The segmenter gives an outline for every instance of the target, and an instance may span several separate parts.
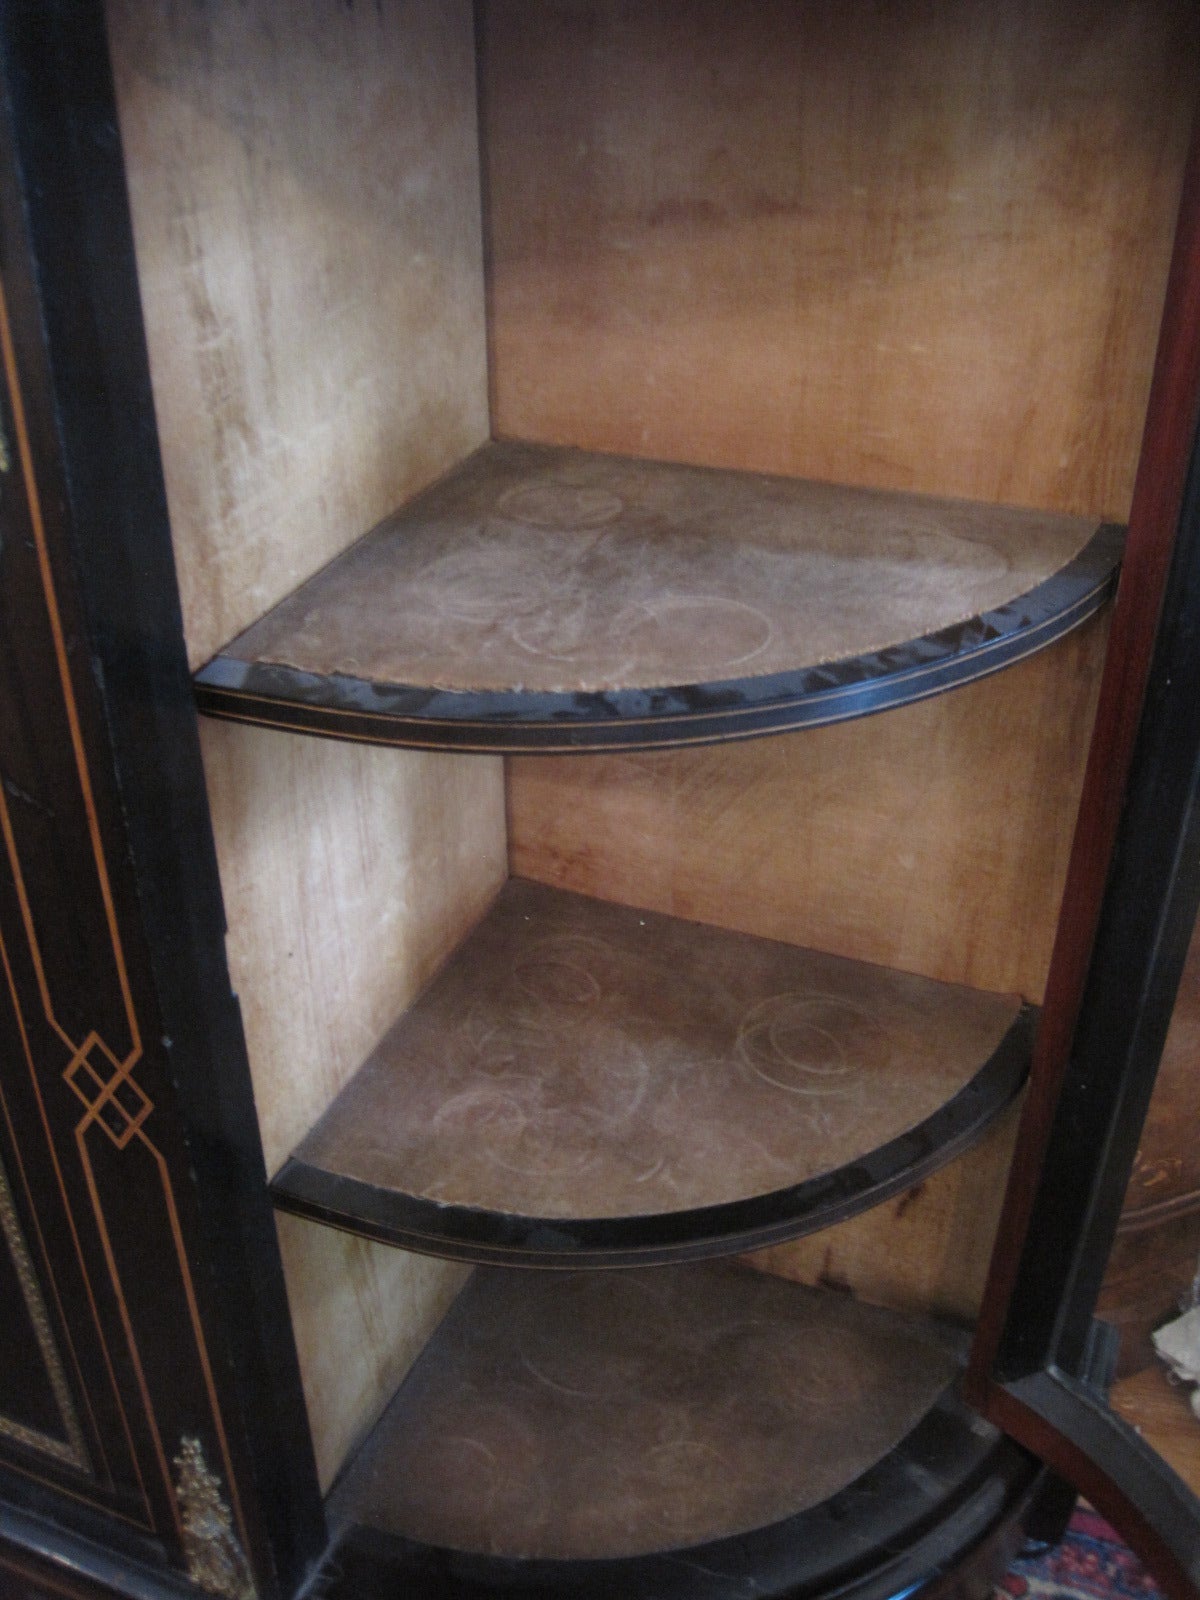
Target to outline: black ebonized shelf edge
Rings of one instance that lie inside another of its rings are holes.
[[[690,685],[589,693],[461,692],[365,681],[342,675],[325,676],[218,655],[194,676],[197,705],[208,716],[347,740],[407,747],[545,754],[712,743],[833,723],[912,703],[987,676],[1052,644],[1097,612],[1115,589],[1126,531],[1122,525],[1103,524],[1074,559],[1044,582],[1000,608],[885,650],[784,673]]]
[[[523,1561],[431,1547],[355,1523],[335,1490],[330,1507],[335,1543],[317,1582],[323,1600],[382,1600],[402,1594],[417,1600],[479,1600],[499,1594],[529,1600],[580,1594],[602,1600],[767,1600],[773,1597],[880,1600],[918,1590],[954,1568],[998,1529],[1023,1519],[1045,1478],[1039,1463],[967,1409],[952,1386],[908,1435],[863,1475],[818,1506],[753,1532],[675,1551],[623,1559]]]
[[[537,1268],[642,1266],[713,1258],[763,1248],[818,1231],[872,1207],[909,1188],[975,1144],[1019,1092],[1027,1074],[1038,1009],[1025,1004],[988,1061],[961,1090],[922,1123],[849,1163],[789,1188],[741,1200],[676,1212],[589,1219],[546,1219],[434,1202],[362,1182],[290,1158],[270,1185],[276,1207],[351,1233],[420,1253],[478,1263]]]

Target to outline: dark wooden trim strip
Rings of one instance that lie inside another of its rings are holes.
[[[981,1426],[952,1391],[948,1391],[905,1440],[861,1477],[818,1507],[752,1533],[680,1551],[622,1560],[524,1562],[431,1548],[350,1523],[344,1526],[318,1582],[326,1600],[378,1600],[400,1593],[427,1593],[462,1600],[504,1595],[516,1600],[548,1600],[577,1595],[596,1600],[735,1600],[750,1593],[764,1600],[836,1595],[848,1600],[890,1600],[936,1581],[999,1530],[1022,1522],[1045,1482],[1044,1473],[1023,1450]]]
[[[433,1202],[343,1176],[291,1157],[271,1185],[277,1207],[355,1234],[423,1253],[477,1262],[548,1268],[638,1265],[702,1259],[766,1247],[828,1227],[906,1190],[973,1145],[1017,1094],[1027,1073],[1036,1009],[1025,1005],[986,1065],[938,1111],[904,1134],[844,1166],[787,1189],[742,1200],[690,1210],[639,1216],[551,1220]]]
[[[193,1600],[197,1592],[189,1582],[89,1540],[55,1522],[50,1522],[0,1502],[0,1591],[7,1593],[2,1581],[7,1572],[52,1594],[60,1594],[75,1600],[99,1600],[110,1595],[121,1600]]]
[[[1038,1178],[1045,1165],[1053,1121],[1069,1060],[1134,749],[1200,407],[1200,124],[1195,128],[1183,185],[1180,211],[1123,564],[1063,902],[1034,1051],[1031,1079],[968,1374],[968,1392],[983,1397],[998,1351],[1029,1230]]]
[[[158,1296],[157,1316],[137,1325],[169,1456],[180,1448],[179,1418],[202,1434],[227,1496],[248,1506],[248,1551],[263,1589],[294,1588],[324,1545],[325,1532],[238,1017],[224,964],[224,925],[174,573],[102,5],[54,2],[5,10],[2,53],[20,195],[6,214],[4,270],[42,495],[59,604],[72,606],[71,682],[87,712],[83,722],[113,883],[147,1047],[146,1068],[158,1074],[154,1144],[140,1142],[163,1200],[162,1225],[181,1275],[187,1318],[161,1337],[171,1315],[156,1257],[143,1256],[145,1294]],[[56,1514],[74,1526],[76,1512],[64,1499]]]
[[[1195,1600],[1200,1593],[1200,1501],[1136,1432],[1110,1409],[1102,1395],[1089,1385],[1052,1368],[988,1390],[988,1415],[1010,1435],[1075,1484],[1100,1512],[1113,1521],[1154,1574],[1155,1581],[1177,1600]]]
[[[707,683],[593,693],[449,692],[416,685],[379,683],[219,655],[194,676],[197,705],[210,716],[331,737],[411,747],[520,753],[571,753],[618,747],[628,749],[712,742],[824,725],[911,703],[987,676],[1055,642],[1099,610],[1115,589],[1125,529],[1106,523],[1066,567],[1008,605],[895,647],[795,671]]]

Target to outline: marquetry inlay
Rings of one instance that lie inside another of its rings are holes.
[[[93,1030],[76,1051],[63,1076],[88,1110],[79,1131],[95,1122],[105,1131],[119,1149],[123,1149],[137,1132],[153,1109],[152,1102],[131,1075],[137,1058],[118,1059]]]

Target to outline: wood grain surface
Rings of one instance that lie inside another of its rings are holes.
[[[524,1274],[478,1269],[338,1492],[338,1515],[433,1545],[494,1555],[555,1558],[620,1556],[682,1547],[764,1526],[821,1501],[860,1475],[914,1427],[956,1375],[953,1345],[935,1326],[751,1274],[735,1266],[710,1265],[604,1274]]]
[[[998,609],[1046,582],[1077,555],[1098,526],[1087,519],[960,501],[944,501],[510,443],[493,443],[388,520],[226,647],[222,656],[316,675],[455,691],[569,695],[774,675],[885,650]]]
[[[385,1039],[296,1152],[296,1162],[379,1190],[516,1217],[556,1220],[656,1216],[761,1197],[861,1160],[937,1112],[982,1069],[1017,1018],[1018,1000],[951,986],[511,880],[485,919]]]
[[[486,362],[472,8],[468,0],[382,0],[377,6],[331,7],[318,0],[254,0],[249,4],[198,8],[180,0],[153,7],[113,0],[108,18],[151,364],[190,660],[198,664],[392,509],[488,437]]]
[[[1100,620],[1010,671],[940,698],[865,721],[716,749],[606,756],[516,758],[508,764],[510,856],[514,873],[567,888],[976,987],[1040,998],[1058,910],[1107,626]]]
[[[202,723],[203,751],[229,928],[227,945],[233,982],[240,997],[267,1169],[276,1167],[334,1097],[392,1021],[486,907],[504,879],[505,847],[502,778],[499,762],[342,746],[226,724]],[[322,1483],[331,1482],[349,1449],[376,1418],[462,1274],[452,1263],[419,1263],[402,1253],[297,1222],[280,1226],[292,1314]]]
[[[357,9],[261,0],[235,7],[145,6],[113,0],[108,17],[157,415],[190,660],[197,664],[392,509],[486,439],[488,421],[472,6],[465,0],[396,0]],[[267,1163],[276,1164],[332,1097],[396,1012],[484,907],[504,875],[504,813],[498,765],[458,768],[209,726],[203,744],[230,930],[230,961],[241,998]],[[285,1225],[285,1264],[317,1455],[326,1484],[377,1412],[461,1275],[453,1266],[419,1263],[298,1224]]]
[[[286,1275],[307,1410],[322,1491],[328,1492],[343,1465],[361,1444],[467,1278],[468,1267],[391,1248],[281,1213],[276,1220]]]
[[[483,913],[506,876],[502,776],[498,761],[342,746],[207,721],[200,726],[229,930],[227,945],[234,985],[240,999],[268,1171],[274,1171],[331,1103],[390,1026]]]
[[[820,1232],[745,1257],[753,1267],[806,1284],[855,1295],[868,1302],[915,1315],[935,1315],[969,1325],[978,1314],[1016,1135],[1019,1107],[1012,1107],[974,1147],[900,1196]]]
[[[1013,1316],[1038,1190],[1037,1178],[1046,1165],[1071,1057],[1125,800],[1158,629],[1192,461],[1200,393],[1200,123],[1194,132],[1184,177],[1169,281],[1130,516],[1126,555],[1114,613],[1064,893],[1071,914],[1060,922],[1050,965],[1026,1112],[966,1385],[974,1403],[992,1407],[990,1374],[1003,1345],[1030,1341],[1037,1316],[1050,1305],[1038,1292]],[[1057,1194],[1050,1200],[1049,1216],[1066,1217]],[[1042,1353],[1024,1352],[1021,1363],[1042,1361]],[[1045,1241],[1039,1236],[1033,1249],[1047,1259]]]
[[[1050,11],[1030,0],[916,11],[902,3],[775,0],[735,11],[712,0],[638,9],[613,0],[490,0],[484,8],[483,138],[489,221],[492,420],[499,436],[1125,518],[1128,512],[1191,116],[1197,100],[1197,20],[1186,0],[1071,1]]]
[[[1200,1496],[1200,1421],[1191,1410],[1188,1399],[1190,1388],[1171,1380],[1161,1364],[1116,1383],[1109,1398],[1113,1410],[1134,1428],[1156,1452],[1162,1456],[1196,1495]]]

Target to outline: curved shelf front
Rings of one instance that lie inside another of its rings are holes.
[[[960,1403],[954,1389],[966,1340],[934,1324],[724,1264],[603,1274],[476,1273],[332,1496],[329,1516],[339,1535],[332,1564],[350,1596],[392,1593],[435,1581],[464,1596],[586,1594],[633,1600],[732,1600],[738,1596],[904,1594],[972,1548],[1019,1505],[1038,1475],[1037,1465]]]
[[[598,455],[558,447],[492,442],[366,537],[227,646],[196,678],[197,704],[209,715],[347,739],[412,746],[545,753],[710,742],[834,722],[918,700],[997,670],[1051,643],[1099,609],[1115,582],[1125,530],[1089,518]]]
[[[693,1259],[760,1247],[823,1228],[902,1191],[973,1143],[1014,1096],[1027,1070],[1034,1012],[1016,997],[989,994],[512,879],[442,972],[381,1043],[278,1174],[271,1187],[278,1206],[368,1237],[441,1256],[534,1266],[619,1265]]]

